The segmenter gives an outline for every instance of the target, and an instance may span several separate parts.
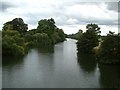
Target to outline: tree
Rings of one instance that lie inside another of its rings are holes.
[[[79,53],[92,53],[94,47],[98,46],[99,42],[98,38],[99,40],[99,35],[97,34],[101,33],[99,31],[100,29],[97,24],[89,24],[86,26],[86,30],[87,29],[85,33],[81,34],[80,35],[78,39],[77,45],[77,49]]]
[[[86,27],[87,30],[91,30],[97,33],[97,34],[101,33],[100,28],[100,26],[99,28],[97,24],[88,24]]]
[[[18,31],[12,30],[8,30],[6,31],[2,31],[3,34],[2,39],[2,53],[3,55],[7,55],[10,56],[8,55],[13,56],[17,56],[24,55],[26,51],[25,52],[26,48],[24,46],[24,41],[21,37],[20,39],[20,35]]]
[[[16,18],[11,21],[5,23],[3,27],[3,30],[15,30],[19,32],[20,33],[25,34],[23,33],[27,32],[28,26],[29,25],[25,24],[22,18]]]
[[[70,34],[66,36],[69,38],[70,38],[78,40],[83,33],[83,30],[80,29],[77,33],[73,34]]]
[[[55,44],[59,42],[61,42],[65,40],[65,36],[63,30],[58,28],[57,27],[55,24],[55,22],[53,18],[49,19],[43,19],[38,22],[37,33],[46,33],[51,40],[53,44]]]
[[[110,31],[108,35],[107,33],[107,36],[106,36],[101,44],[100,50],[99,51],[99,55],[100,59],[99,62],[108,64],[119,63],[120,63],[120,59],[119,61],[120,55],[120,49],[119,51],[120,43],[120,38],[119,34],[113,34],[115,33]]]
[[[63,30],[56,27],[54,19],[51,19],[53,18],[46,20],[48,19],[44,19],[39,21],[37,29],[34,29],[27,31],[27,24],[24,23],[23,19],[19,18],[16,18],[11,21],[5,23],[3,27],[2,34],[2,38],[3,44],[2,42],[3,48],[2,46],[3,51],[3,55],[11,55],[9,56],[13,55],[14,56],[23,55],[28,52],[29,49],[34,48],[43,48],[39,50],[43,50],[44,46],[45,48],[51,50],[48,48],[53,48],[54,44],[60,42],[61,42],[65,40],[65,36]]]
[[[46,20],[48,19],[43,19],[38,22],[38,26],[37,29],[38,31],[37,32],[43,33],[47,33],[49,37],[50,36],[53,34],[56,27],[54,19],[50,18],[52,19],[50,19]]]
[[[52,38],[53,38],[55,44],[59,42],[61,42],[65,41],[65,35],[62,29],[57,28],[54,33]]]

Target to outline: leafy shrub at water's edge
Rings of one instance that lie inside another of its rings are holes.
[[[89,24],[85,27],[87,28],[86,32],[85,32],[81,34],[79,34],[79,36],[77,44],[78,55],[81,54],[95,54],[96,58],[96,59],[99,63],[110,64],[115,64],[120,63],[120,49],[119,51],[120,43],[120,34],[114,34],[114,33],[110,31],[108,35],[107,33],[107,36],[100,36],[100,29],[97,24]]]
[[[101,44],[98,55],[100,60],[99,61],[100,63],[104,63],[111,64],[120,63],[120,49],[119,51],[120,43],[120,35],[118,34],[114,34],[113,32],[109,32],[109,34],[104,38],[102,43]]]
[[[37,29],[34,29],[27,31],[28,27],[28,25],[24,23],[23,19],[19,18],[16,18],[11,21],[5,23],[2,30],[2,50],[3,48],[2,54],[5,55],[14,56],[18,56],[25,55],[28,51],[29,49],[34,48],[53,47],[55,43],[63,42],[65,39],[65,35],[62,29],[57,28],[57,26],[55,24],[54,19],[51,19],[53,18],[47,20],[47,19],[40,20],[38,23],[38,25]]]
[[[115,34],[112,32],[108,32],[110,33],[106,36],[100,36],[100,27],[96,24],[88,24],[86,27],[86,32],[81,31],[83,30],[79,30],[79,32],[74,35],[65,35],[62,29],[59,29],[55,24],[55,23],[54,19],[43,19],[38,22],[38,25],[36,29],[34,29],[27,31],[28,27],[28,25],[24,23],[23,19],[19,18],[16,18],[11,21],[5,23],[2,30],[2,53],[3,55],[16,56],[21,56],[25,55],[28,51],[29,49],[34,48],[38,48],[41,50],[43,50],[39,48],[43,48],[46,47],[46,49],[52,47],[57,43],[65,41],[65,37],[77,39],[77,44],[78,56],[80,53],[85,54],[95,54],[98,61],[98,62],[102,63],[111,64],[116,63],[120,63],[120,49],[119,51],[120,43],[120,34]]]
[[[92,53],[93,48],[97,46],[98,46],[99,42],[99,35],[98,35],[100,31],[100,27],[99,29],[98,25],[94,24],[88,24],[86,27],[87,30],[85,30],[87,31],[79,35],[81,36],[78,37],[77,48],[77,49],[79,53],[83,53],[87,54],[88,53]]]

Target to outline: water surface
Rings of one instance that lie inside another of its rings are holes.
[[[3,73],[3,79],[2,84],[3,88],[87,88],[114,87],[120,87],[120,78],[118,74],[118,70],[119,71],[117,66],[102,66],[98,67],[98,66],[94,58],[94,57],[89,56],[85,56],[77,57],[76,42],[76,40],[71,39],[67,39],[67,41],[55,45],[53,52],[41,52],[40,50],[34,49],[30,50],[28,54],[25,57],[21,58],[18,57],[16,58],[9,57],[3,58],[3,69],[2,67]]]

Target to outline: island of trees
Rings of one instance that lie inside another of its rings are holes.
[[[110,64],[120,64],[120,49],[119,51],[120,43],[120,34],[114,34],[114,32],[109,31],[109,32],[106,37],[105,35],[104,37],[99,34],[101,33],[100,28],[97,24],[88,24],[86,27],[86,32],[82,33],[84,32],[82,30],[78,30],[80,31],[76,34],[71,36],[73,37],[71,38],[74,38],[78,40],[77,43],[78,57],[80,56],[78,55],[85,54],[90,54],[94,55],[96,59],[99,63]]]
[[[38,25],[36,29],[34,29],[27,31],[28,29],[28,25],[24,23],[23,19],[21,18],[16,18],[11,21],[5,23],[2,30],[2,55],[7,56],[5,55],[14,56],[20,56],[24,55],[32,48],[44,48],[42,47],[49,48],[54,47],[55,44],[61,42],[63,42],[65,39],[65,35],[62,29],[59,29],[55,24],[55,22],[53,18],[49,19],[43,19],[38,22]]]
[[[28,30],[28,25],[24,23],[23,19],[21,18],[16,18],[11,21],[6,22],[3,26],[2,33],[2,55],[16,56],[20,56],[24,55],[32,48],[42,48],[44,47],[49,48],[54,47],[55,44],[65,41],[65,38],[72,38],[77,40],[76,46],[77,44],[78,57],[82,54],[90,54],[94,55],[96,59],[99,63],[110,64],[119,64],[120,62],[120,49],[119,51],[120,43],[120,34],[114,34],[114,32],[109,31],[109,32],[106,37],[105,35],[104,37],[100,35],[101,31],[100,32],[100,27],[96,24],[88,24],[86,27],[86,32],[84,32],[81,30],[78,31],[78,33],[69,35],[65,34],[62,29],[59,29],[55,24],[55,22],[53,18],[49,19],[43,19],[38,22],[38,25],[36,29]]]

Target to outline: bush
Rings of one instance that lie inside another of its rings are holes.
[[[109,64],[118,63],[120,62],[119,57],[120,59],[120,49],[119,51],[120,43],[120,36],[119,35],[111,34],[111,33],[107,35],[104,39],[104,40],[101,45],[99,53],[100,61],[101,63],[105,63]]]

